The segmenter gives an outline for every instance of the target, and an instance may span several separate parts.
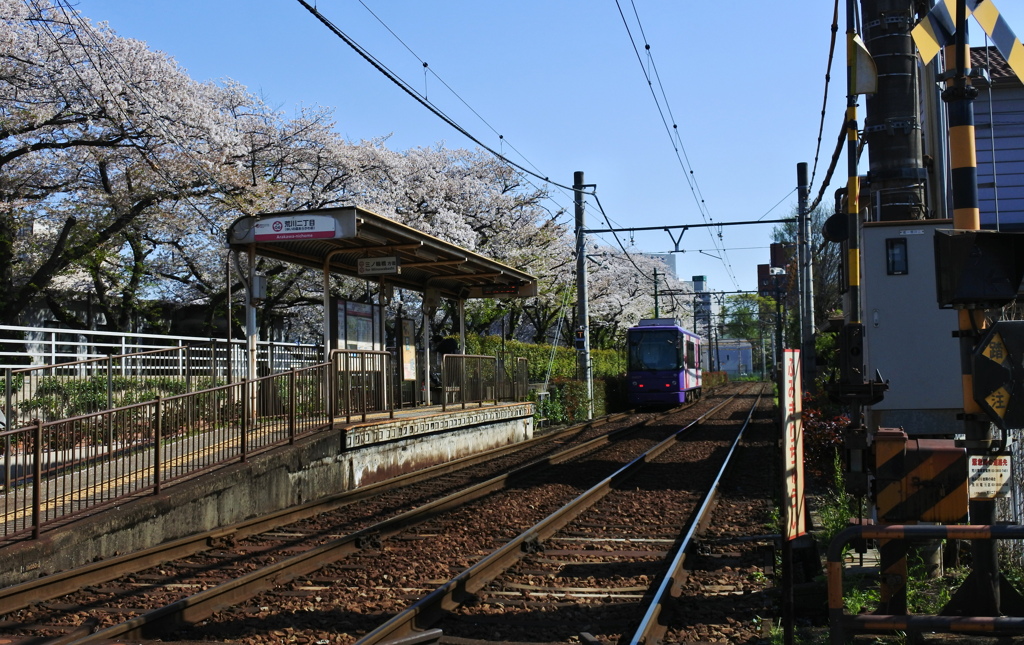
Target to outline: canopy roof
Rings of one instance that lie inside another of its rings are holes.
[[[256,255],[349,276],[383,280],[396,287],[423,292],[434,290],[441,296],[454,299],[497,297],[527,297],[537,295],[537,283],[533,276],[358,207],[345,207],[319,210],[282,212],[240,217],[229,226],[227,236],[228,245],[237,252],[254,247]]]

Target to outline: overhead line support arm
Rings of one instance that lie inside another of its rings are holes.
[[[765,224],[772,223],[788,223],[797,222],[796,218],[784,218],[782,219],[745,221],[698,224],[692,224],[668,226],[635,227],[625,228],[590,229],[584,228],[581,232],[586,234],[595,233],[624,232],[635,232],[656,230],[669,231],[673,229],[683,229],[684,233],[688,228],[700,228],[743,225]]]

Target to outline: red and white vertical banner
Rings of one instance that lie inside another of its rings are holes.
[[[802,405],[802,377],[800,355],[800,349],[785,349],[783,359],[783,372],[780,405],[782,410],[784,457],[784,494],[783,515],[785,540],[792,540],[806,533],[803,458]]]

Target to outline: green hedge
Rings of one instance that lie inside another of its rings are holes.
[[[557,378],[549,382],[548,391],[549,395],[543,409],[538,409],[537,416],[546,419],[547,424],[560,425],[571,424],[585,420],[587,409],[586,386],[581,380]],[[594,378],[594,416],[598,417],[628,409],[628,399],[626,391],[625,376]],[[531,393],[531,400],[537,401],[536,393]]]
[[[548,344],[532,344],[514,340],[505,340],[504,345],[505,355],[510,358],[526,357],[528,364],[530,382],[543,382],[547,376],[549,362],[551,362],[550,380],[577,378],[577,350],[566,347],[556,346],[552,362],[552,346]],[[594,378],[622,376],[626,368],[624,352],[619,350],[591,350]],[[467,353],[481,355],[502,356],[502,339],[498,336],[485,336],[467,335]]]

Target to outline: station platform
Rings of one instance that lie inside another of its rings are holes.
[[[410,472],[533,438],[534,404],[527,402],[514,402],[420,407],[397,409],[392,415],[386,412],[335,418],[330,427],[297,440],[161,488],[159,493],[140,494],[49,526],[37,539],[28,538],[0,544],[0,587],[116,555],[136,551],[197,532],[222,527],[327,496],[352,490]]]

